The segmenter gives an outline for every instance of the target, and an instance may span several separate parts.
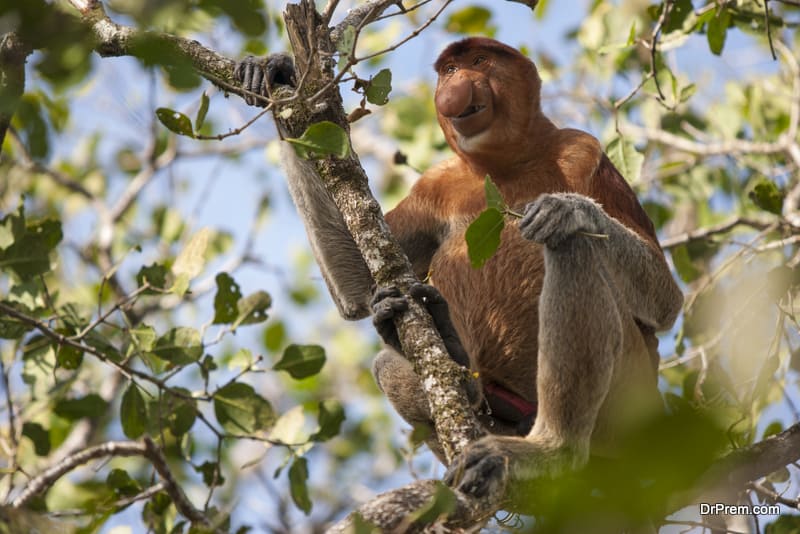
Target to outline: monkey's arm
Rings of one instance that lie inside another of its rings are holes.
[[[587,239],[603,252],[602,257],[606,260],[605,272],[618,293],[618,300],[626,305],[634,317],[642,323],[657,330],[669,328],[674,322],[682,306],[683,296],[669,270],[661,252],[635,232],[607,214],[600,205],[587,196],[569,193],[543,195],[528,205],[519,227],[524,237],[533,241],[542,243],[552,249],[558,249],[569,239]],[[587,269],[600,266],[586,266]]]
[[[281,143],[282,163],[286,173],[289,191],[300,215],[309,238],[312,250],[331,295],[342,317],[351,320],[364,318],[370,314],[369,302],[373,280],[360,252],[339,212],[312,165],[298,157],[289,143]],[[296,77],[292,60],[287,54],[273,54],[264,59],[247,57],[238,65],[235,73],[240,82],[250,91],[266,97],[279,86],[294,86]],[[248,99],[249,104],[264,107],[264,102]]]

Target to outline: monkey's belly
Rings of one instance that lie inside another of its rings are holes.
[[[536,382],[538,322],[538,302],[542,287],[544,264],[540,246],[522,238],[515,227],[507,227],[502,234],[501,245],[496,254],[479,269],[473,268],[469,261],[463,232],[453,231],[450,238],[443,243],[431,262],[433,283],[448,301],[453,322],[469,355],[474,369],[479,372],[483,383],[495,382],[529,401],[536,401]]]

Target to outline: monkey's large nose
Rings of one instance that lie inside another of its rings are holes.
[[[435,102],[437,110],[445,117],[452,118],[457,117],[465,113],[472,104],[472,84],[471,80],[456,73],[452,78],[439,88],[435,97]]]

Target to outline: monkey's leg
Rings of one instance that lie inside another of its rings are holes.
[[[427,397],[421,385],[419,378],[410,362],[404,356],[393,350],[388,348],[379,352],[373,363],[373,373],[379,387],[385,394],[399,415],[414,427],[423,427],[430,432],[425,441],[428,446],[442,463],[446,464],[446,457],[437,437],[427,401]]]
[[[516,485],[543,477],[549,477],[584,464],[588,458],[590,441],[599,410],[609,390],[615,365],[619,359],[622,340],[620,313],[604,267],[603,255],[591,236],[574,235],[559,242],[557,246],[545,249],[545,270],[544,285],[539,304],[539,342],[537,388],[538,414],[531,432],[524,438],[489,436],[471,445],[452,464],[444,480],[462,491],[479,497],[492,496],[505,489],[506,482]]]

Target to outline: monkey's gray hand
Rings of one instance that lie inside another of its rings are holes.
[[[543,194],[526,206],[524,215],[519,224],[520,231],[526,239],[543,244],[551,249],[556,249],[568,240],[581,233],[601,235],[605,233],[609,222],[608,216],[595,201],[583,195],[572,193]]]
[[[450,317],[448,304],[439,291],[431,285],[420,283],[414,283],[409,289],[409,295],[423,305],[431,315],[438,330],[452,359],[464,367],[469,367],[469,359],[452,322]],[[402,354],[398,336],[394,323],[394,318],[408,309],[408,299],[395,287],[378,288],[372,297],[371,304],[373,312],[373,324],[384,342],[398,352]]]
[[[244,88],[253,93],[267,97],[272,89],[280,85],[295,87],[296,83],[296,78],[293,60],[287,53],[276,53],[263,58],[248,56],[238,63],[234,71],[234,77]],[[266,107],[267,101],[249,95],[244,97],[248,105],[255,105],[261,107]]]

